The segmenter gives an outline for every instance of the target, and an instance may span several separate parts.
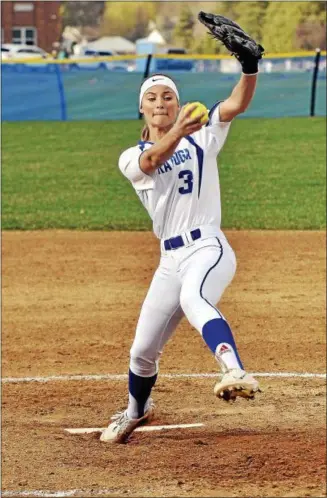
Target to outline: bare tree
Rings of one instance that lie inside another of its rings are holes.
[[[101,22],[105,7],[105,1],[68,1],[66,2],[62,2],[62,17],[64,26],[99,26]]]
[[[308,21],[303,23],[302,23],[297,27],[296,34],[296,44],[298,49],[313,50],[319,48],[326,51],[326,25],[320,22]]]

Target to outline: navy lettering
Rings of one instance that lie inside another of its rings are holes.
[[[190,153],[188,149],[184,149],[185,155],[185,159],[188,160],[186,159],[191,159]]]
[[[158,174],[165,173],[169,171],[172,171],[173,166],[177,166],[183,164],[186,160],[191,159],[190,151],[187,149],[183,149],[185,150],[180,150],[175,152],[171,157],[169,161],[168,160],[162,165],[158,168]]]
[[[183,150],[179,151],[178,150],[177,154],[180,159],[182,163],[184,163],[186,159],[185,160],[185,155]]]
[[[167,160],[164,164],[164,166],[165,172],[173,170],[172,169],[172,168],[169,164]]]
[[[172,157],[174,160],[175,165],[180,165],[181,163],[180,159],[177,153],[173,153],[175,154]]]

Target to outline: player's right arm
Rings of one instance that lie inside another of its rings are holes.
[[[200,122],[205,113],[201,114],[195,118],[190,118],[191,113],[196,107],[196,105],[190,106],[185,112],[185,106],[182,108],[176,121],[172,128],[157,142],[142,154],[139,162],[140,168],[145,174],[150,175],[174,154],[176,148],[183,137],[191,134],[201,129],[202,125]]]

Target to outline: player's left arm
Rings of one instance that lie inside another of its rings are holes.
[[[257,74],[249,75],[242,73],[241,77],[239,81],[234,88],[231,94],[227,99],[220,103],[219,107],[220,121],[223,122],[228,122],[230,121],[239,114],[243,113],[248,107],[251,102],[255,92],[257,79]]]

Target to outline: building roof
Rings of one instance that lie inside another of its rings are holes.
[[[148,41],[159,44],[164,45],[167,43],[161,34],[157,29],[154,29],[149,35],[147,38]]]
[[[119,53],[136,53],[136,45],[125,38],[118,36],[105,36],[100,38],[95,41],[87,43],[87,47],[94,50],[98,50],[111,51]]]
[[[136,41],[140,43],[147,42],[154,43],[158,45],[166,45],[166,41],[165,40],[161,34],[157,29],[155,29],[145,38],[139,39]]]

